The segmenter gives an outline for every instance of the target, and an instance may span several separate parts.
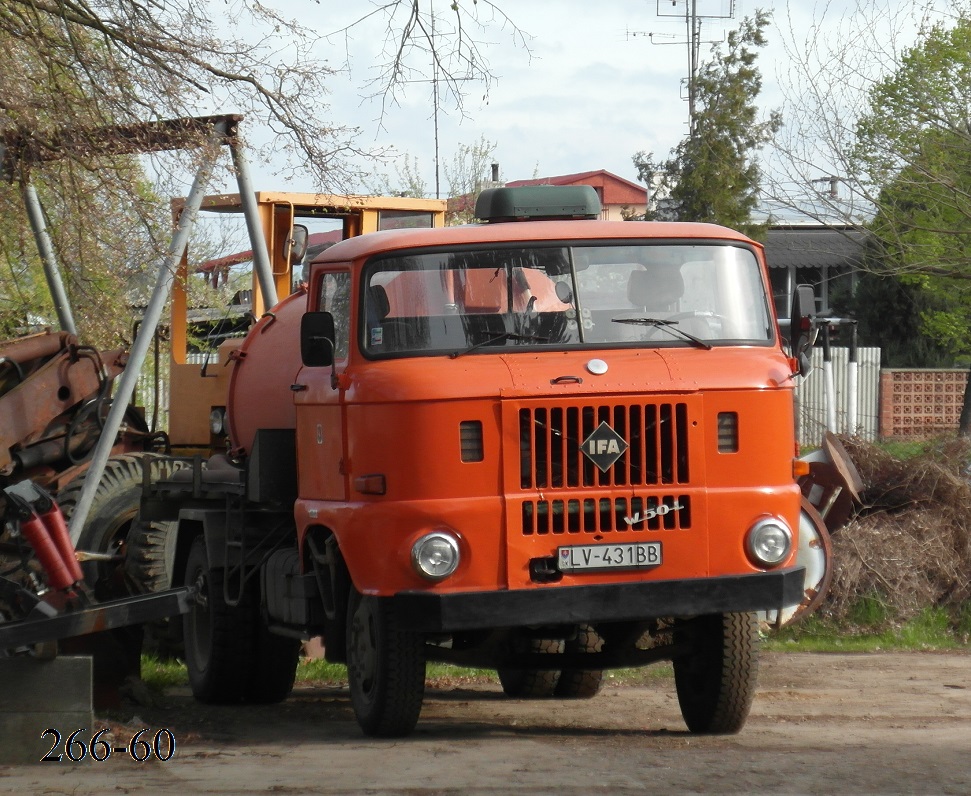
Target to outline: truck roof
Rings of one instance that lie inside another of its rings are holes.
[[[485,223],[432,229],[407,229],[376,232],[348,239],[329,248],[315,258],[314,263],[341,262],[401,249],[459,245],[548,241],[619,240],[715,240],[734,241],[762,246],[741,233],[719,225],[705,223],[574,220],[517,221]]]

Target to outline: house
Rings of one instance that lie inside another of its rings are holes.
[[[644,215],[648,201],[648,190],[646,186],[633,182],[601,169],[565,175],[506,182],[507,187],[546,185],[568,186],[579,185],[591,185],[595,190],[602,205],[601,220],[624,220],[632,215]]]
[[[819,313],[831,312],[831,297],[836,290],[844,289],[848,293],[855,289],[857,274],[861,271],[867,237],[859,228],[847,225],[774,225],[769,227],[765,243],[765,252],[768,265],[776,311],[780,318],[788,317],[791,298],[796,284],[809,284],[814,288]]]
[[[516,180],[505,183],[506,187],[549,185],[563,186],[590,185],[595,189],[602,206],[601,220],[623,220],[633,215],[642,216],[646,210],[648,199],[648,192],[646,187],[601,169],[571,174],[523,180]],[[461,219],[463,223],[471,217],[477,195],[477,193],[453,197],[448,200],[448,216],[453,219]],[[493,164],[492,181],[485,182],[482,187],[497,187],[503,185],[498,179],[498,165]]]

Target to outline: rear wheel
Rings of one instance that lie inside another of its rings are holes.
[[[249,655],[253,647],[254,625],[252,614],[245,606],[231,607],[224,600],[223,584],[225,573],[221,568],[210,568],[204,538],[200,535],[192,542],[186,564],[184,584],[198,589],[195,605],[182,617],[186,667],[193,694],[200,701],[210,703],[240,702],[247,695]]]
[[[675,624],[674,639],[676,644],[686,644],[691,652],[673,659],[676,689],[683,717],[689,730],[694,733],[727,734],[738,732],[745,723],[756,689],[759,641],[757,618],[755,614],[721,614],[700,617]]]
[[[285,700],[292,690],[301,648],[301,640],[280,636],[269,632],[261,619],[259,625],[256,635],[256,647],[253,652],[252,664],[245,694],[248,701],[263,704],[275,703]]]
[[[563,669],[554,690],[554,696],[566,698],[586,699],[594,697],[600,690],[603,678],[603,670]],[[603,647],[603,640],[595,630],[588,625],[582,625],[578,628],[576,637],[567,641],[565,645],[565,653],[599,653]]]
[[[356,718],[365,734],[380,737],[398,737],[408,735],[417,723],[423,702],[426,658],[423,638],[420,634],[401,629],[393,606],[377,597],[360,594],[352,588],[348,609],[347,636],[347,661],[350,695]]]
[[[125,564],[130,530],[138,513],[142,490],[143,473],[149,468],[153,476],[158,474],[160,457],[150,453],[134,453],[109,457],[94,493],[92,502],[76,544],[78,550],[111,554],[113,559],[106,561],[88,561],[81,564],[85,581],[99,601],[105,601],[129,596],[131,590],[126,580]],[[129,675],[139,675],[143,633],[141,626],[130,626],[87,636],[63,640],[60,644],[62,651],[75,654],[93,654],[96,691],[109,693]],[[73,515],[90,472],[86,471],[59,490],[56,499],[68,520]]]
[[[212,703],[252,702],[269,703],[283,701],[292,690],[300,648],[299,640],[270,633],[261,617],[256,582],[248,584],[238,606],[226,604],[223,588],[226,574],[223,568],[210,568],[204,538],[200,535],[192,542],[186,564],[184,584],[198,588],[197,604],[183,617],[183,634],[186,666],[194,696],[201,701]]]
[[[504,693],[509,696],[519,698],[547,698],[553,696],[560,678],[560,672],[556,670],[540,670],[510,667],[501,667],[497,671]],[[549,639],[529,638],[526,644],[526,652],[536,654],[563,654],[566,643],[561,639]]]

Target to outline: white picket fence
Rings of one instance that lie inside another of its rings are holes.
[[[879,429],[880,347],[860,347],[857,352],[857,397],[855,411],[855,424],[850,418],[854,414],[848,404],[849,394],[849,349],[845,347],[831,347],[832,403],[828,397],[822,348],[812,349],[812,370],[807,377],[797,377],[796,389],[798,434],[801,446],[815,446],[820,444],[830,422],[834,421],[831,429],[834,433],[854,435],[866,440],[876,440]]]

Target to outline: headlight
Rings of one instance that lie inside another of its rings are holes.
[[[746,540],[746,551],[752,562],[761,567],[769,567],[778,565],[788,557],[792,548],[792,532],[783,521],[775,518],[764,518],[756,523],[748,532]]]
[[[412,547],[412,564],[419,575],[430,580],[442,580],[455,572],[459,564],[460,555],[458,542],[452,535],[441,531],[434,531],[419,538]]]
[[[210,412],[209,420],[210,430],[214,436],[219,436],[223,434],[225,430],[226,410],[222,407],[213,407]]]

